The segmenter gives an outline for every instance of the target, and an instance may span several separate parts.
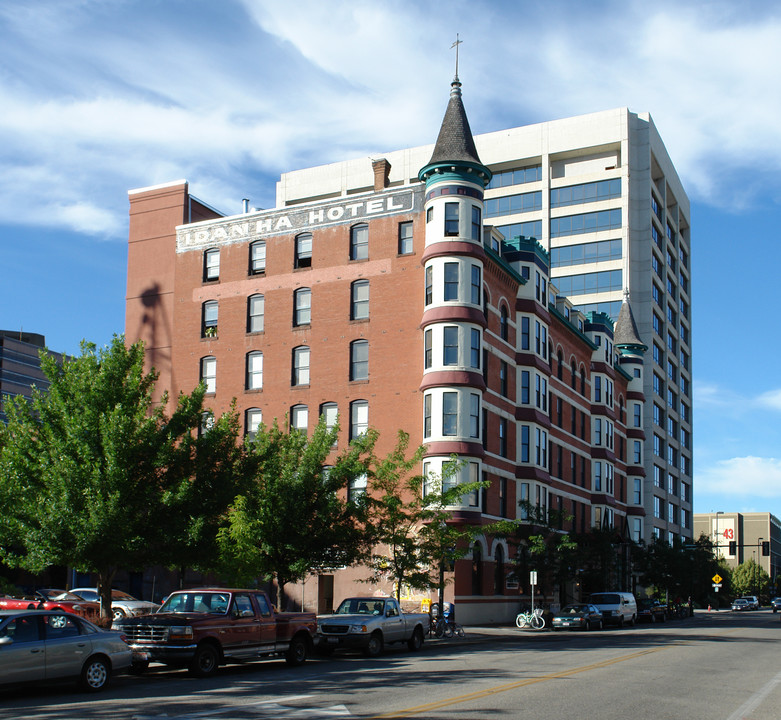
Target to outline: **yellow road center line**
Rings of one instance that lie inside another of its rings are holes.
[[[615,664],[632,660],[665,649],[661,646],[611,659],[567,670],[560,671],[533,678],[529,678],[511,683],[492,687],[484,690],[468,693],[443,700],[385,714],[373,716],[367,720],[378,720],[388,718],[397,718],[404,717],[418,713],[467,702],[487,696],[554,679],[568,677],[586,671],[608,667]]]

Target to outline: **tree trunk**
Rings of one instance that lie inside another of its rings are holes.
[[[101,607],[100,612],[101,625],[110,626],[113,619],[112,606],[112,583],[117,569],[107,568],[98,572],[98,593]]]

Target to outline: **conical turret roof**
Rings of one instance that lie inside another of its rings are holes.
[[[647,349],[648,346],[640,339],[638,329],[631,308],[628,298],[624,298],[614,330],[614,344],[617,346],[628,346],[641,347]]]
[[[450,98],[432,156],[427,165],[442,163],[464,162],[482,165],[478,155],[461,96],[461,83],[456,75],[451,85]]]

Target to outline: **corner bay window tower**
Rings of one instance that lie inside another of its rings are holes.
[[[485,385],[481,369],[482,353],[482,336],[486,321],[482,306],[483,269],[486,255],[482,243],[483,191],[492,174],[479,160],[461,98],[461,85],[457,77],[452,82],[450,99],[431,159],[419,172],[419,179],[425,183],[425,250],[423,254],[425,303],[421,325],[424,335],[424,370],[420,389],[423,394],[424,414],[424,441],[427,445],[423,474],[441,477],[446,485],[479,480],[483,449],[480,439],[482,396]],[[454,453],[464,460],[456,477],[442,476],[443,466]],[[463,497],[461,511],[479,513],[477,492]]]

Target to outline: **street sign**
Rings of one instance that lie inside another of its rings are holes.
[[[716,576],[715,574],[712,579],[714,584],[718,584],[721,583],[722,579],[721,577],[717,572]]]
[[[537,571],[531,571],[530,574],[530,584],[534,587],[537,583]]]

